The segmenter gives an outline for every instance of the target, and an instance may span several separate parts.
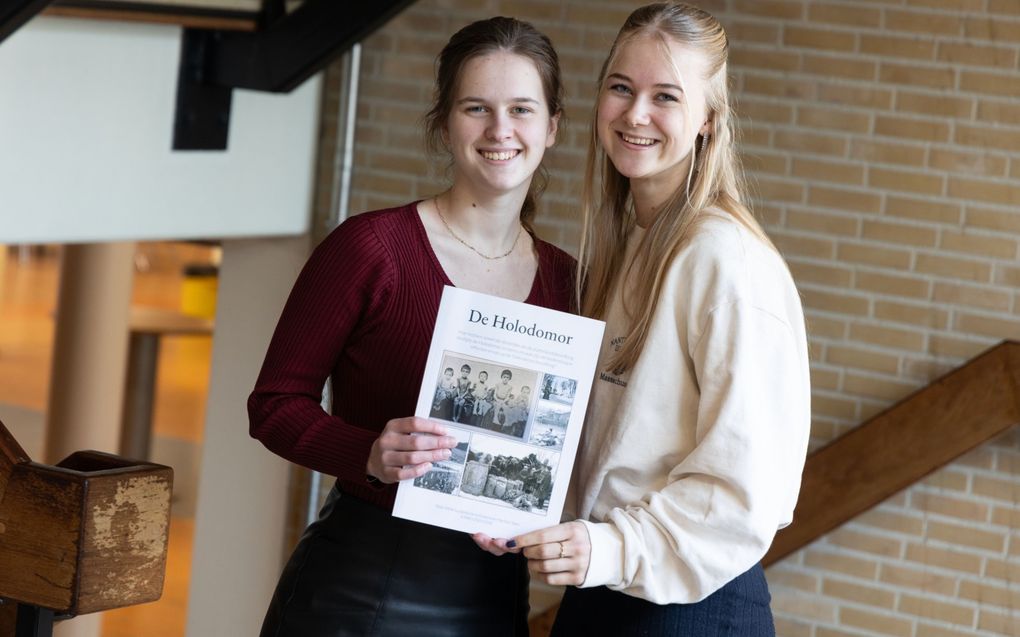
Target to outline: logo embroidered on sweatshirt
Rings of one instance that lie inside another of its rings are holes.
[[[599,371],[599,379],[622,387],[627,387],[627,382],[615,375],[604,371]],[[619,352],[623,346],[627,339],[626,335],[615,337],[609,340],[609,345],[614,352]]]
[[[600,380],[612,383],[618,385],[622,387],[627,387],[627,382],[623,380],[618,377],[612,375],[605,372],[600,372],[599,376]]]

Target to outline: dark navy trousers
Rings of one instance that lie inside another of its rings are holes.
[[[617,637],[775,637],[775,631],[770,606],[771,599],[762,568],[759,563],[705,599],[697,603],[660,605],[601,587],[587,589],[567,588],[552,630],[551,637],[591,637],[597,635],[610,635]]]

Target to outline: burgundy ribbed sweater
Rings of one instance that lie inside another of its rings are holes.
[[[360,214],[345,221],[314,250],[294,285],[278,323],[248,406],[251,435],[277,454],[300,465],[335,476],[344,491],[385,508],[392,508],[396,486],[374,487],[367,483],[365,469],[371,445],[389,419],[413,415],[443,286],[452,285],[431,248],[414,202],[401,207]],[[574,259],[552,245],[536,239],[540,267],[526,302],[568,312],[573,288]],[[327,376],[332,376],[333,415],[322,410],[319,399]]]

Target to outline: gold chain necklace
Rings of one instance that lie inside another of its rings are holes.
[[[434,200],[438,215],[444,225],[453,238],[483,258],[489,260],[496,260],[504,258],[510,255],[515,249],[523,230],[523,226],[519,225],[518,232],[510,249],[505,253],[495,256],[490,256],[483,253],[470,244],[458,235],[448,223],[443,214],[439,204],[439,198],[437,195]]]

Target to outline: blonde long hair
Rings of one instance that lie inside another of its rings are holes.
[[[601,70],[598,84],[600,97],[605,88],[606,75],[624,45],[636,36],[654,36],[662,43],[668,63],[672,63],[667,44],[670,40],[703,53],[708,61],[706,103],[712,130],[706,141],[699,134],[695,140],[686,182],[671,195],[646,232],[634,261],[626,272],[620,272],[626,246],[626,238],[635,223],[629,180],[617,171],[598,141],[598,97],[593,110],[582,203],[584,219],[578,264],[577,290],[583,315],[604,319],[616,280],[634,280],[634,287],[628,290],[629,299],[636,301],[624,344],[609,362],[608,368],[620,373],[632,367],[641,353],[670,263],[689,240],[695,226],[709,208],[730,215],[768,245],[772,245],[744,201],[742,171],[734,147],[735,130],[727,83],[728,38],[716,18],[701,9],[680,3],[654,3],[635,10],[621,28]],[[635,279],[628,279],[631,268],[637,268]]]

